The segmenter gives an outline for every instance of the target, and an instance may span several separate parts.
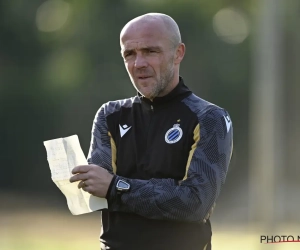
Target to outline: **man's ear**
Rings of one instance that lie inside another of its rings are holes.
[[[185,53],[185,45],[184,43],[180,43],[176,50],[175,58],[174,63],[176,64],[180,64],[180,63],[184,57]]]

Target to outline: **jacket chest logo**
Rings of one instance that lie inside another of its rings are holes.
[[[123,137],[128,131],[131,127],[130,125],[130,127],[127,125],[126,124],[122,126],[119,124],[120,134],[121,137]]]
[[[180,129],[180,124],[174,124],[173,127],[168,130],[165,135],[165,141],[169,144],[173,144],[179,141],[181,138],[183,134],[183,132],[181,128]]]

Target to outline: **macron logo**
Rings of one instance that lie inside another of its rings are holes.
[[[227,130],[227,134],[229,132],[231,125],[231,121],[228,115],[226,116],[224,116],[226,124]]]
[[[123,137],[128,131],[131,127],[132,126],[128,127],[126,124],[122,126],[119,124],[120,132],[120,136]]]

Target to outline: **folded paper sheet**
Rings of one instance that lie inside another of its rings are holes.
[[[100,209],[107,208],[107,200],[103,198],[99,198],[92,195],[82,190],[77,188],[78,182],[74,183],[70,183],[69,180],[73,175],[71,172],[74,167],[80,165],[86,165],[88,164],[85,157],[83,152],[80,146],[79,140],[77,134],[69,137],[64,138],[60,138],[52,140],[44,141],[44,143],[47,153],[47,159],[50,167],[52,180],[66,197],[68,206],[72,214],[77,215],[92,212]]]

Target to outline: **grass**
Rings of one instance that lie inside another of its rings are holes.
[[[1,213],[0,222],[0,250],[54,250],[52,249],[66,250],[99,249],[99,236],[100,222],[99,218],[100,214],[76,216],[73,216],[64,212],[45,210],[28,211],[12,212]]]
[[[64,210],[46,208],[46,206],[36,206],[36,208],[28,207],[16,203],[4,209],[0,206],[0,250],[91,250],[99,250],[100,218],[100,212],[77,216],[72,216],[66,206]],[[260,235],[265,234],[261,232],[255,227],[250,228],[244,225],[243,227],[239,226],[230,225],[220,225],[216,222],[212,220],[213,232],[213,241],[212,239],[213,250],[292,250],[300,249],[300,243],[268,244],[260,244]],[[296,235],[300,234],[297,226],[293,227],[289,225],[281,227],[282,231],[275,234],[277,235]]]

